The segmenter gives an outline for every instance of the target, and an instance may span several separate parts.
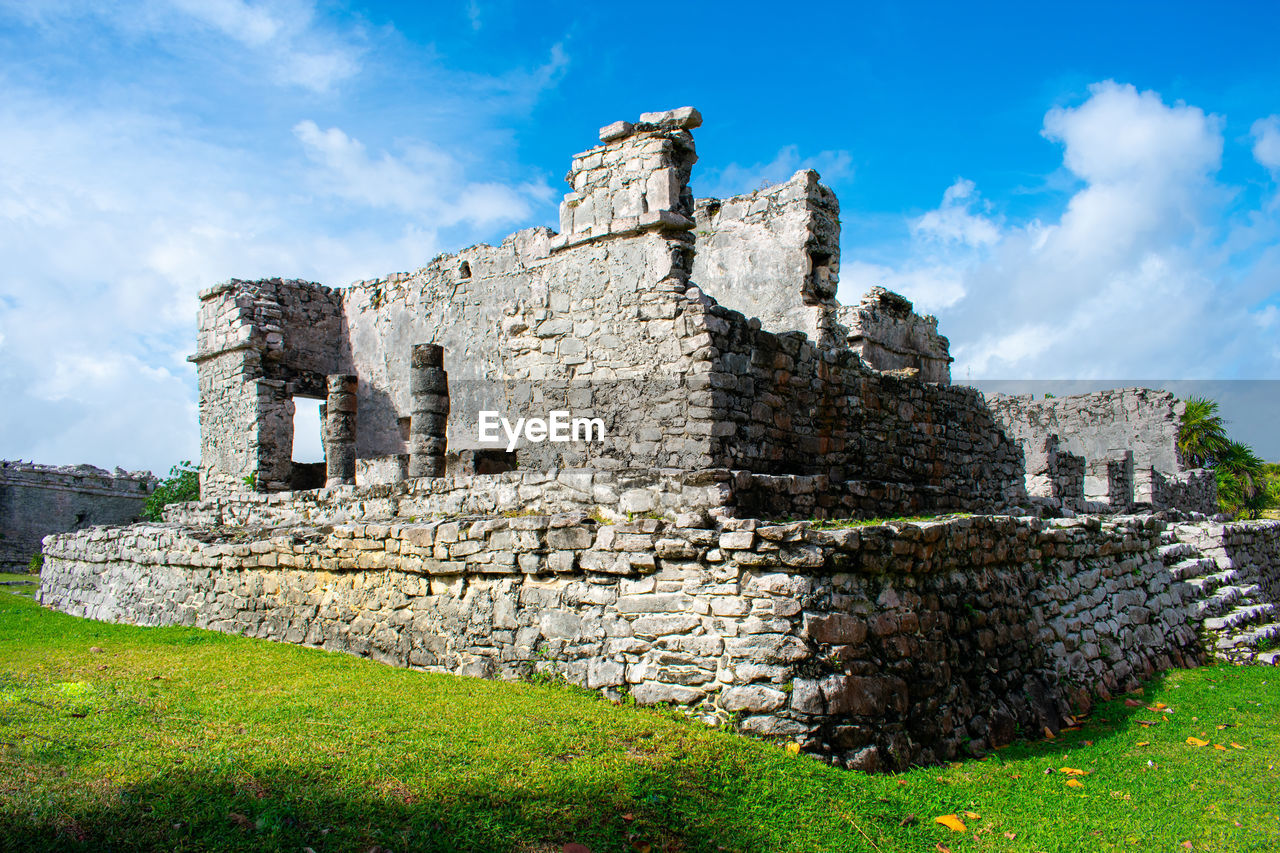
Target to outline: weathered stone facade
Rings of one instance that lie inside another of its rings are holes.
[[[113,473],[89,465],[69,466],[52,466],[16,461],[0,461],[0,572],[26,572],[33,556],[40,553],[42,539],[48,535],[92,526],[129,524],[139,519],[146,498],[154,489],[155,479],[147,472],[128,472],[118,469]]]

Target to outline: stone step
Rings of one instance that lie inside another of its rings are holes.
[[[1280,650],[1257,653],[1254,657],[1254,662],[1260,664],[1274,666],[1280,666]]]
[[[1166,565],[1171,565],[1185,559],[1200,556],[1200,552],[1189,544],[1177,542],[1158,546],[1158,553]]]
[[[1195,615],[1199,618],[1219,616],[1232,608],[1256,603],[1252,597],[1261,590],[1256,584],[1246,586],[1224,586],[1217,589],[1210,595],[1194,604]]]
[[[1267,641],[1280,638],[1280,622],[1270,622],[1240,631],[1229,633],[1220,638],[1215,645],[1220,650],[1254,650],[1258,645]],[[1266,654],[1265,651],[1257,654]]]
[[[1173,577],[1178,580],[1188,580],[1192,578],[1201,577],[1219,570],[1213,559],[1200,557],[1180,561],[1169,568]]]
[[[1238,578],[1238,574],[1233,570],[1228,570],[1188,579],[1187,583],[1193,587],[1202,595],[1209,595],[1219,588],[1229,585]]]
[[[1208,630],[1218,632],[1232,632],[1232,629],[1239,629],[1247,625],[1261,622],[1271,617],[1277,609],[1273,604],[1266,603],[1246,606],[1233,610],[1222,616],[1205,619],[1203,625]]]

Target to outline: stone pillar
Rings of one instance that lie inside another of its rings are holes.
[[[357,376],[345,374],[334,374],[326,377],[326,401],[322,408],[323,433],[326,470],[326,487],[355,484],[357,412]]]
[[[433,344],[413,345],[410,371],[411,414],[409,444],[410,455],[408,477],[413,478],[443,476],[445,468],[446,430],[450,407],[448,389],[447,374],[443,368],[443,347]]]

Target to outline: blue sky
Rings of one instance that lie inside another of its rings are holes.
[[[1273,49],[1280,9],[1270,4],[837,4],[691,3],[668,7],[548,2],[318,3],[307,0],[143,0],[96,5],[64,0],[0,1],[0,305],[0,457],[161,469],[198,453],[194,372],[183,359],[194,349],[195,291],[225,278],[285,275],[336,284],[422,265],[435,254],[539,224],[553,225],[569,156],[591,145],[601,124],[690,103],[704,113],[694,190],[702,196],[743,192],[813,166],[840,195],[844,223],[841,298],[850,301],[875,282],[900,290],[938,317],[952,342],[956,379],[1280,379],[1280,55]]]

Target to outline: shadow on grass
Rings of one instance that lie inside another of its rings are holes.
[[[676,791],[664,770],[633,774],[624,791],[614,784],[576,782],[572,790],[522,791],[506,785],[419,794],[409,785],[381,782],[375,787],[346,789],[334,778],[300,778],[299,772],[285,765],[250,777],[176,770],[134,786],[98,790],[90,797],[77,793],[81,808],[47,801],[37,812],[15,813],[10,805],[0,811],[0,848],[7,850],[188,850],[371,851],[508,851],[551,853],[574,841],[597,853],[617,850],[688,851],[777,850],[778,843],[744,817],[750,810],[699,802],[696,792],[703,789],[709,798],[724,799],[711,778],[682,778]],[[708,826],[707,813],[717,814],[716,826]],[[628,800],[635,805],[628,811],[621,805]]]

